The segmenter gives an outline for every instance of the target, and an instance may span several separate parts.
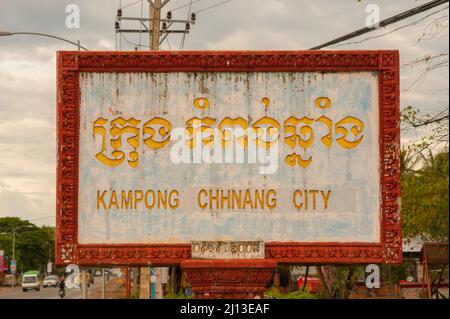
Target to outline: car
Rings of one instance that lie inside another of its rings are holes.
[[[58,279],[56,275],[49,275],[45,277],[43,281],[43,288],[50,287],[57,287],[58,285]]]
[[[3,280],[3,286],[6,286],[15,287],[17,283],[16,276],[12,274],[5,274]]]
[[[33,290],[40,291],[39,271],[30,271],[25,273],[24,273],[22,277],[22,291],[25,292],[29,290]]]
[[[93,271],[93,277],[101,277],[102,275],[102,270],[97,269]],[[106,270],[105,273],[106,275]]]

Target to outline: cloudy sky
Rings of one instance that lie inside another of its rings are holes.
[[[40,224],[54,225],[55,214],[56,148],[55,56],[57,50],[74,50],[72,45],[48,38],[16,35],[7,37],[0,37],[0,216],[19,216]],[[232,0],[210,9],[203,10],[224,0],[193,0],[191,12],[198,12],[197,21],[186,38],[184,50],[237,50],[241,49],[294,50],[306,49],[365,26],[366,15],[367,4],[378,4],[382,19],[430,1],[426,0],[369,1],[345,0]],[[401,108],[410,105],[419,107],[425,112],[432,112],[448,105],[448,66],[426,70],[432,64],[448,61],[448,4],[447,4],[351,40],[349,44],[331,47],[327,49],[399,49],[401,58]],[[117,9],[122,5],[125,16],[148,16],[147,2],[132,0],[0,0],[0,30],[37,32],[48,33],[75,41],[80,40],[81,44],[91,50],[133,50],[137,43],[143,51],[148,44],[147,36],[130,35],[115,37],[114,24]],[[190,0],[170,0],[162,14],[173,8],[173,19],[183,19],[187,18]],[[67,15],[65,9],[68,4],[76,4],[80,9],[80,28],[67,28],[65,23]],[[181,37],[171,36],[168,42],[164,42],[162,49],[180,50]],[[421,137],[422,131],[407,131],[402,136],[402,144]],[[432,56],[443,55],[427,63],[410,63]],[[127,24],[131,28],[137,28],[138,24]]]

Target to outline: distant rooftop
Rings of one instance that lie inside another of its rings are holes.
[[[402,248],[403,252],[408,252],[413,253],[415,252],[420,253],[422,249],[424,241],[422,239],[418,238],[404,238],[402,241]]]

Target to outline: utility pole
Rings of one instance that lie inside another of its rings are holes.
[[[153,0],[153,3],[151,0],[147,0],[149,1],[150,11],[150,16],[152,20],[149,21],[149,25],[151,32],[150,34],[151,46],[150,45],[151,50],[159,50],[160,28],[161,8],[162,8],[161,4],[161,0]]]
[[[154,51],[159,50],[161,44],[167,37],[171,33],[178,33],[184,34],[189,33],[191,24],[195,24],[196,18],[196,13],[191,13],[187,20],[172,19],[172,12],[168,11],[165,19],[161,19],[161,14],[162,8],[171,0],[147,0],[149,5],[149,18],[137,17],[128,17],[123,14],[122,8],[119,8],[116,15],[115,28],[115,33],[149,33],[149,50]],[[162,272],[167,273],[167,269],[155,268],[152,269],[153,277],[149,267],[140,267],[140,298],[143,299],[155,298],[155,291],[156,289],[158,299],[163,297],[162,281]],[[141,28],[137,29],[125,29],[121,27],[121,21],[135,21],[139,22]],[[174,30],[170,30],[170,27],[175,24],[184,24],[184,29]],[[126,293],[128,297],[129,291],[128,285],[129,279],[127,276],[127,284]],[[151,278],[157,278],[155,283],[150,283]]]
[[[20,226],[12,229],[13,238],[12,255],[12,260],[15,260],[15,243],[16,231],[23,228],[32,227],[31,225],[23,225],[25,226]]]
[[[13,242],[12,253],[12,260],[15,260],[15,229],[13,229],[13,240],[12,244]]]
[[[168,11],[166,18],[161,18],[162,10],[164,7],[170,0],[147,0],[149,4],[149,18],[139,17],[134,17],[124,16],[121,7],[117,11],[115,26],[115,32],[123,34],[124,33],[149,33],[149,43],[148,48],[151,50],[158,50],[161,44],[167,37],[170,34],[176,33],[185,35],[190,32],[191,25],[195,24],[196,18],[196,14],[192,13],[189,18],[184,20],[178,19],[172,19],[172,11]],[[134,28],[129,29],[127,28],[122,28],[121,23],[123,21],[132,21],[139,22],[140,29]],[[184,24],[184,29],[171,30],[171,27],[176,24]],[[137,46],[141,46],[140,42]]]

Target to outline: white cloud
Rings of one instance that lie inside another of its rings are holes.
[[[253,11],[258,17],[265,18],[269,18],[278,16],[281,17],[288,15],[290,11],[285,1],[279,0],[267,0],[265,1],[261,1],[260,6],[259,4],[258,10]]]
[[[104,39],[100,39],[97,43],[97,46],[99,50],[114,50],[115,46],[113,42],[114,41],[109,40],[105,38],[102,38]]]
[[[23,35],[0,38],[0,216],[8,214],[30,218],[46,217],[55,213],[56,132],[56,51],[77,49],[72,45],[53,39]],[[364,26],[366,1],[360,2],[353,0],[342,1],[320,0],[310,1],[288,0],[235,0],[213,9],[198,14],[197,22],[186,39],[185,49],[197,50],[258,49],[304,49],[327,41]],[[66,14],[64,10],[67,2],[55,0],[42,1],[38,0],[1,0],[0,29],[42,32],[63,37],[75,42],[78,38],[82,44],[91,50],[115,50],[114,21],[118,3],[110,0],[74,0],[69,2],[79,5],[81,12],[81,29],[67,29],[64,23]],[[420,23],[386,35],[356,44],[337,47],[337,49],[399,49],[402,64],[425,56],[448,52],[448,27],[447,36],[417,43],[417,40],[425,26],[435,18],[431,17]],[[422,107],[426,112],[448,104],[448,67],[428,72],[426,79],[401,95],[401,106],[412,105]],[[425,3],[430,0],[391,1],[387,0],[374,0],[370,2],[380,5],[382,18],[386,18],[405,10]],[[401,69],[401,88],[404,89],[417,78],[424,66]],[[360,40],[366,37],[384,34],[424,16],[423,14],[349,41]],[[131,16],[140,16],[140,4],[124,9],[124,14]],[[402,139],[404,143],[420,137],[421,131],[403,133]],[[187,7],[173,12],[174,18],[183,20],[187,15]],[[170,39],[173,49],[178,49],[180,37],[171,34]],[[205,0],[193,5],[192,13],[209,5]],[[166,10],[181,5],[182,1],[170,1]],[[132,42],[139,42],[139,35],[127,34],[127,38]],[[122,50],[134,50],[132,46],[121,40]],[[141,35],[142,44],[147,44],[148,35]],[[122,0],[124,6],[133,0]],[[440,14],[448,14],[448,10]]]

